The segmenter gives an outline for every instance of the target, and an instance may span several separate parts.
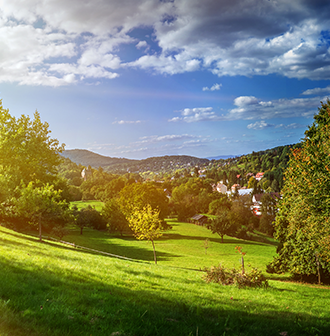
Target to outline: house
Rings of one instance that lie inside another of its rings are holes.
[[[227,191],[227,186],[224,184],[220,182],[218,182],[215,188],[217,191],[223,194],[225,194]]]
[[[261,203],[262,196],[265,194],[255,194],[252,198],[252,204],[253,202],[252,208],[251,206],[253,212],[256,216],[260,216],[262,215],[261,210],[262,201]],[[273,199],[277,201],[278,200],[282,197],[281,196],[278,192],[270,192],[269,194]]]
[[[90,178],[91,178],[93,174],[92,169],[84,168],[81,173],[81,176],[83,179],[85,181]]]
[[[233,184],[231,188],[231,191],[234,192],[237,190],[237,191],[242,188],[241,187],[239,184]]]
[[[207,216],[199,214],[198,214],[194,215],[194,216],[190,218],[190,222],[196,224],[196,225],[205,226],[203,225],[207,222],[208,218]]]
[[[260,172],[256,174],[256,180],[259,181],[263,178],[264,174],[264,172]]]
[[[244,187],[238,190],[239,196],[251,195],[253,191],[253,188],[248,188]]]

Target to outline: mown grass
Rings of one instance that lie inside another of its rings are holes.
[[[152,249],[148,242],[138,242],[129,237],[120,238],[89,230],[82,237],[75,232],[67,238],[79,240],[112,253],[117,249],[135,258],[136,262],[117,259],[86,252],[72,247],[48,241],[40,243],[34,238],[0,227],[0,272],[1,276],[0,297],[0,335],[185,335],[279,335],[285,331],[289,335],[328,335],[330,310],[329,288],[270,280],[270,289],[241,289],[205,283],[202,279],[203,272],[198,271],[199,265],[207,266],[222,258],[224,263],[237,265],[239,256],[231,251],[238,241],[227,238],[223,245],[211,233],[210,246],[206,255],[203,244],[207,230],[190,224],[174,223],[173,231],[168,233],[156,244],[159,255],[159,265],[152,264]],[[252,260],[261,265],[265,256],[255,254],[264,253],[270,257],[276,247],[270,244],[239,241]],[[198,253],[194,260],[190,253]]]

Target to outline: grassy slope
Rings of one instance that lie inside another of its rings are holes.
[[[210,233],[210,246],[206,256],[202,245],[208,233],[206,229],[192,225],[175,223],[174,229],[156,244],[160,263],[156,266],[148,261],[152,261],[152,251],[149,242],[138,242],[130,238],[120,239],[89,230],[81,237],[75,231],[67,239],[114,253],[124,254],[138,259],[142,262],[133,262],[87,253],[64,245],[48,242],[38,243],[36,238],[22,235],[0,227],[0,272],[1,276],[0,297],[0,335],[175,335],[277,335],[285,330],[290,335],[326,335],[330,327],[330,304],[328,288],[276,281],[270,280],[270,289],[238,289],[234,287],[224,287],[214,284],[206,284],[201,278],[203,273],[190,269],[217,263],[221,259],[225,264],[237,266],[238,256],[232,250],[238,243],[247,251],[246,262],[261,264],[273,254],[275,249],[273,245],[245,243],[228,238],[223,245]]]

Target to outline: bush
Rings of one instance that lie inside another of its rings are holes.
[[[206,268],[204,270],[206,273],[203,278],[208,283],[212,282],[217,283],[224,285],[235,285],[239,288],[250,287],[254,288],[259,287],[268,287],[268,281],[259,269],[253,268],[251,272],[242,274],[242,273],[234,268],[230,270],[225,268],[220,264],[217,266],[212,266],[210,269]]]

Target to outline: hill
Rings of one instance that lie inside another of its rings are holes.
[[[107,167],[120,164],[125,164],[130,163],[135,161],[133,160],[122,158],[114,158],[105,156],[92,152],[88,150],[80,149],[74,149],[72,150],[65,150],[62,154],[63,157],[68,158],[75,163],[85,166],[91,165],[94,168],[103,167]]]
[[[202,279],[203,273],[192,268],[194,255],[204,264],[209,257],[237,264],[240,258],[231,252],[238,243],[247,251],[246,259],[250,254],[252,263],[272,256],[260,256],[261,249],[269,249],[268,244],[247,242],[229,239],[223,244],[213,235],[208,252],[204,253],[203,243],[206,235],[211,235],[205,228],[189,224],[174,223],[176,228],[155,244],[159,251],[159,262],[157,266],[147,261],[153,259],[150,244],[127,237],[121,239],[91,230],[80,236],[78,231],[72,231],[68,238],[82,244],[91,244],[102,250],[126,253],[137,261],[118,259],[50,241],[38,243],[36,238],[15,232],[0,226],[1,279],[0,294],[0,335],[5,336],[47,336],[68,335],[72,336],[107,335],[277,335],[325,335],[330,326],[328,317],[330,313],[328,288],[270,280],[270,288],[248,289],[205,283]],[[185,265],[184,260],[188,257],[189,262]]]
[[[114,158],[100,155],[87,150],[76,149],[72,150],[67,150],[62,153],[62,156],[69,159],[75,163],[85,166],[89,165],[94,168],[102,167],[105,170],[114,173],[124,173],[128,172],[135,173],[140,173],[150,171],[157,173],[162,172],[168,172],[188,167],[203,166],[209,163],[209,159],[203,159],[190,156],[182,155],[163,156],[159,157],[153,157],[141,160],[134,160],[122,158]]]

